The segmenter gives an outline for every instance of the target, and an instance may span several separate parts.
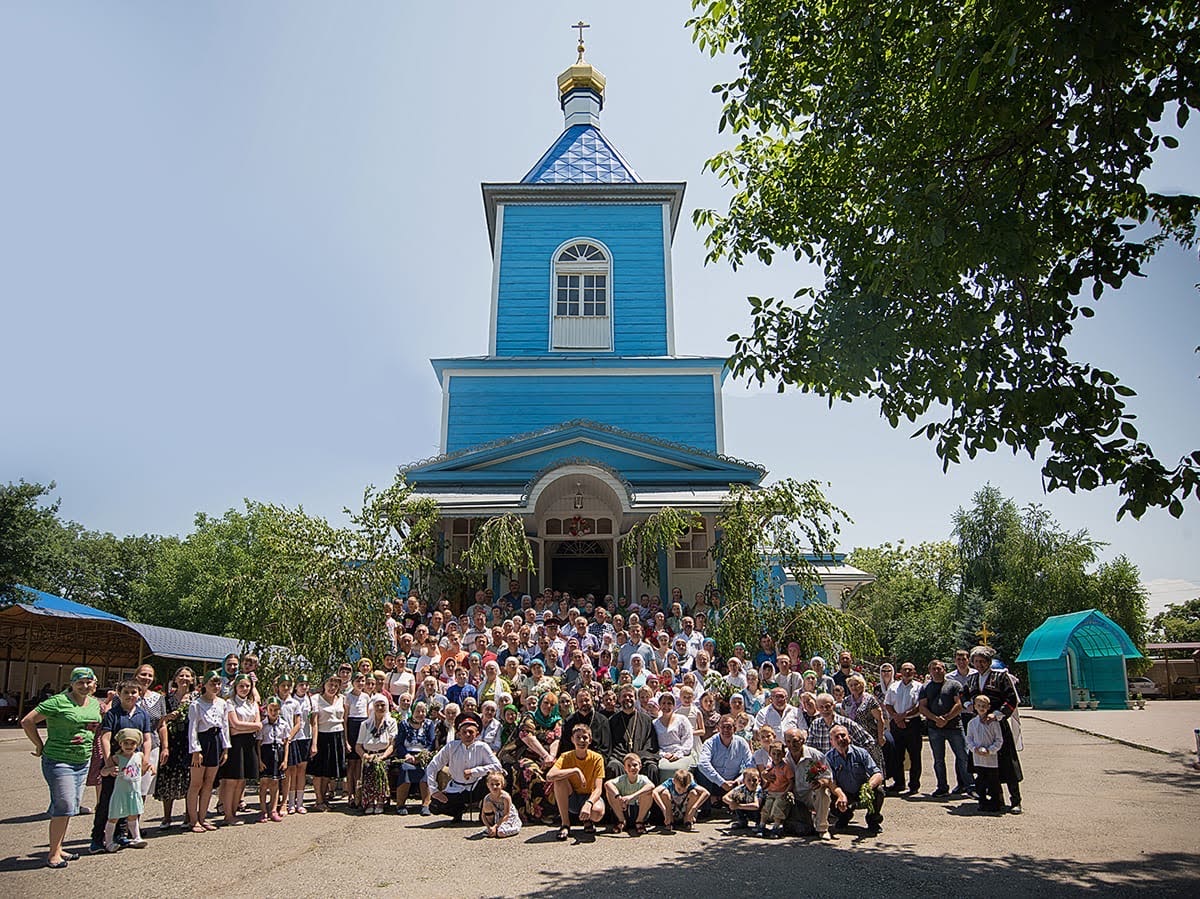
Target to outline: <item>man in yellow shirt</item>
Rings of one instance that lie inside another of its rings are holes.
[[[592,737],[589,725],[581,723],[573,727],[571,737],[575,748],[559,757],[545,777],[552,784],[561,822],[557,837],[560,841],[569,839],[570,820],[574,816],[584,823],[584,833],[595,833],[595,825],[603,819],[606,809],[601,796],[604,782],[605,760],[600,754],[589,749]]]

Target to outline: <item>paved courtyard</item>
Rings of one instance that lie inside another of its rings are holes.
[[[1189,754],[1195,759],[1194,728],[1200,727],[1200,702],[1185,700],[1151,700],[1143,710],[1082,710],[1058,711],[1022,710],[1023,721],[1032,717],[1092,733],[1111,737],[1120,741],[1149,748],[1181,758]]]
[[[1025,727],[1024,816],[976,817],[973,802],[889,799],[884,808],[885,832],[871,839],[855,826],[830,844],[790,839],[771,841],[728,834],[725,822],[701,824],[693,834],[598,837],[557,844],[552,828],[528,827],[512,841],[480,840],[477,826],[448,827],[436,819],[312,814],[280,823],[229,828],[205,835],[155,833],[159,804],[150,801],[146,820],[151,847],[114,856],[84,857],[60,872],[44,869],[46,788],[20,732],[0,731],[0,879],[11,896],[29,897],[91,894],[98,890],[130,896],[463,896],[491,895],[588,896],[863,896],[954,895],[971,896],[1114,895],[1195,896],[1200,894],[1200,774],[1187,769],[1182,760],[1125,746],[1028,718]],[[86,848],[90,819],[72,821],[67,842],[71,849]],[[927,748],[924,790],[934,786]]]

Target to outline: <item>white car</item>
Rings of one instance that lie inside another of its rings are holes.
[[[1164,691],[1149,677],[1141,676],[1136,677],[1130,677],[1128,680],[1128,691],[1131,696],[1141,694],[1143,698],[1158,698],[1164,695]]]

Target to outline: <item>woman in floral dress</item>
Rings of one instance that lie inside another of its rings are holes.
[[[553,817],[555,803],[552,796],[547,799],[547,783],[545,775],[557,757],[561,732],[561,717],[559,713],[557,696],[550,691],[541,696],[537,708],[521,720],[517,734],[513,786],[513,798],[524,823],[544,823],[548,817]]]
[[[174,688],[165,698],[167,714],[164,719],[167,725],[168,745],[168,760],[158,771],[154,786],[153,797],[163,803],[162,829],[170,827],[173,802],[186,800],[190,779],[191,754],[188,750],[188,721],[187,708],[194,696],[195,676],[191,668],[185,666],[176,670],[173,680]]]

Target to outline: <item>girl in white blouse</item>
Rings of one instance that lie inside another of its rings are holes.
[[[677,771],[689,769],[693,765],[694,729],[686,716],[675,712],[675,697],[669,692],[663,692],[658,699],[661,715],[654,723],[660,750],[659,770],[662,781],[673,776]]]
[[[205,820],[218,766],[226,761],[230,744],[225,701],[219,697],[223,678],[219,671],[208,672],[200,693],[188,707],[188,748],[191,755],[191,777],[186,801],[187,819],[194,833],[216,830],[215,826]]]
[[[257,734],[263,725],[259,705],[252,697],[252,682],[247,675],[238,675],[234,681],[232,698],[226,702],[230,748],[227,759],[220,770],[219,798],[226,826],[242,824],[237,815],[241,808],[247,779],[258,774]]]

